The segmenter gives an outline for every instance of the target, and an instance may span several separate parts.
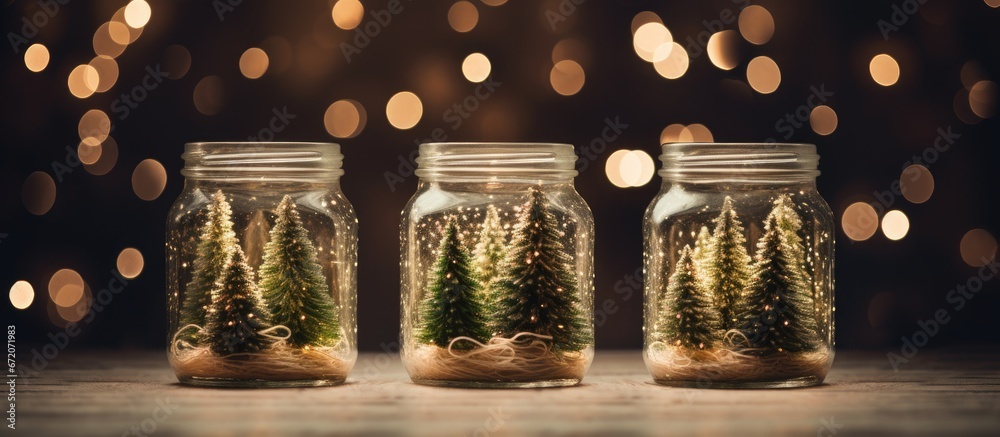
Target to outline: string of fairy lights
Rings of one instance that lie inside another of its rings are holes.
[[[748,60],[741,71],[741,46],[747,44],[765,49],[776,35],[776,19],[765,6],[750,5],[737,12],[735,28],[713,32],[704,46],[707,60],[716,68],[732,74],[735,84],[762,95],[778,92],[782,83],[781,67],[772,57],[761,55]],[[141,35],[155,12],[146,0],[130,0],[95,30],[93,37],[94,56],[86,63],[73,67],[65,81],[71,97],[83,100],[115,88],[119,73],[117,60]],[[630,25],[634,53],[666,81],[680,81],[694,62],[705,62],[689,54],[657,12],[645,11],[635,14]],[[330,67],[323,47],[295,44],[278,35],[264,39],[258,46],[243,48],[238,60],[239,71],[249,81],[284,72],[299,63],[307,63],[303,71],[318,75]],[[111,121],[107,113],[97,108],[84,111],[78,124],[79,141],[77,151],[84,169],[95,176],[105,175],[117,165],[118,145],[111,134]],[[880,213],[869,203],[855,202],[840,212],[840,226],[849,240],[864,241],[873,238],[880,228],[888,241],[904,239],[912,226],[902,207]],[[976,61],[970,60],[958,71],[962,84],[952,102],[955,115],[964,123],[973,124],[994,117],[998,88]],[[586,85],[590,50],[585,42],[571,36],[560,39],[553,45],[548,77],[550,90],[560,96],[576,96]],[[55,271],[47,285],[50,318],[56,323],[79,320],[87,309],[79,307],[90,291],[80,274],[68,268]],[[655,160],[646,151],[621,149],[609,154],[604,166],[608,182],[622,189],[650,184],[656,170]],[[324,130],[333,138],[355,138],[363,132],[368,124],[368,112],[360,97],[338,99],[329,105],[323,115]],[[398,89],[384,104],[387,122],[393,129],[406,130],[416,127],[424,117],[426,99],[436,98],[432,93]],[[22,198],[27,211],[38,216],[48,213],[56,200],[56,184],[49,172],[39,171],[30,174],[23,183]],[[475,31],[486,9],[504,6],[507,0],[459,0],[452,3],[446,15],[448,25],[457,34]],[[152,158],[141,161],[132,171],[132,189],[138,198],[148,201],[157,199],[166,187],[167,173],[162,164]],[[902,54],[891,46],[867,59],[869,78],[880,87],[894,87],[907,77],[900,61]],[[206,117],[219,114],[225,107],[223,79],[215,74],[198,79],[192,93],[193,107]],[[916,164],[903,170],[900,184],[904,199],[915,205],[930,201],[936,184],[929,168]],[[961,257],[973,267],[996,257],[997,241],[989,231],[977,228],[969,230],[959,242]],[[364,25],[367,10],[360,0],[335,0],[326,26],[335,31],[350,32]],[[659,142],[714,142],[712,131],[704,123],[668,123],[660,133]],[[174,44],[163,49],[163,66],[170,80],[183,79],[191,69],[192,55],[184,45]],[[460,64],[462,76],[470,83],[482,83],[490,77],[494,65],[486,52],[465,53]],[[808,117],[809,128],[819,136],[833,135],[840,125],[836,110],[827,103],[810,109]],[[24,50],[24,67],[31,73],[44,72],[52,62],[49,48],[36,42]],[[142,273],[143,257],[137,249],[124,248],[116,262],[124,277],[134,277]],[[10,286],[10,303],[17,309],[27,309],[35,299],[34,286],[21,279]],[[989,8],[1000,8],[1000,0],[983,0]]]

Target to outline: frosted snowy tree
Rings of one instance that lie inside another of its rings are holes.
[[[494,291],[497,295],[494,318],[496,335],[508,338],[523,332],[552,336],[552,348],[557,351],[576,351],[587,346],[591,334],[579,305],[578,289],[574,262],[561,241],[563,235],[560,224],[554,215],[548,209],[543,193],[535,188],[529,188],[529,200],[522,206],[507,253],[505,270],[497,281]]]
[[[746,337],[750,348],[764,348],[790,352],[814,351],[818,346],[817,326],[811,299],[811,289],[804,286],[794,254],[796,250],[781,227],[781,211],[772,211],[766,219],[764,233],[759,241],[743,310],[741,330]]]
[[[207,328],[211,351],[218,355],[259,352],[269,346],[271,341],[258,333],[268,327],[268,314],[263,305],[259,291],[253,280],[253,273],[241,248],[236,244],[232,257],[225,268],[225,272],[214,293],[213,304],[208,316]]]
[[[292,347],[319,346],[331,346],[339,337],[339,323],[336,305],[331,296],[329,286],[318,257],[317,250],[313,244],[291,197],[286,195],[275,210],[276,220],[270,232],[269,242],[264,246],[262,262],[259,271],[259,287],[270,310],[272,324],[286,326],[290,331],[290,336],[286,343]]]
[[[696,273],[700,282],[705,286],[705,279],[706,274],[705,270],[711,258],[712,244],[713,243],[711,233],[707,226],[702,226],[699,231],[696,237],[695,245],[692,252],[692,259],[694,263]]]
[[[491,291],[499,269],[502,268],[506,249],[505,245],[507,232],[503,229],[496,206],[488,205],[486,214],[478,240],[473,252],[473,260],[476,272],[483,291],[484,302],[490,308],[495,294]]]
[[[658,313],[657,327],[661,330],[665,343],[691,349],[711,349],[722,335],[719,326],[719,316],[710,297],[703,290],[697,280],[693,252],[690,246],[685,246],[681,252],[673,273],[670,277],[664,294],[661,298],[663,305]]]
[[[807,256],[806,244],[800,235],[803,224],[801,217],[794,209],[794,204],[788,194],[782,194],[774,202],[773,214],[777,216],[780,228],[783,234],[783,238],[788,242],[791,259],[796,260],[797,272],[803,288],[811,291],[810,297],[813,303],[813,312],[818,317],[827,308],[820,295],[821,289],[818,284],[814,283],[814,272]],[[825,331],[826,322],[818,318],[817,322],[821,330]]]
[[[231,208],[223,193],[219,191],[211,196],[211,202],[208,206],[206,221],[200,229],[196,256],[192,263],[193,274],[184,291],[180,314],[180,327],[195,325],[204,328],[207,322],[209,309],[212,305],[212,294],[223,275],[237,244],[236,237],[233,227]]]
[[[473,271],[470,255],[462,248],[454,222],[449,222],[446,228],[439,247],[439,254],[427,286],[427,294],[422,303],[417,337],[422,343],[434,344],[440,347],[448,347],[453,339],[459,337],[469,337],[481,342],[487,341],[490,337],[486,324],[486,316],[479,283]],[[472,342],[460,341],[451,346],[455,349],[468,349],[474,346]]]
[[[704,285],[707,292],[713,299],[720,316],[723,331],[739,327],[739,304],[750,276],[751,259],[747,252],[743,226],[732,204],[732,199],[726,196],[720,215],[713,220],[714,228],[712,243],[704,261]]]

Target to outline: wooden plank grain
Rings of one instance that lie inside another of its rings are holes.
[[[183,436],[327,435],[498,436],[543,435],[811,435],[824,436],[873,435],[1000,435],[1000,354],[957,352],[924,353],[900,371],[893,371],[883,354],[840,353],[824,386],[787,390],[705,390],[663,387],[652,383],[638,351],[601,352],[581,386],[555,389],[511,390],[455,389],[412,385],[396,356],[363,353],[347,384],[337,387],[259,390],[194,388],[178,385],[162,353],[65,353],[36,376],[18,381],[18,430],[28,435],[132,435]]]

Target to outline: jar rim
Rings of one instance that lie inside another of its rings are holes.
[[[318,182],[336,180],[343,174],[343,156],[340,145],[336,143],[314,142],[191,142],[185,144],[185,150],[182,156],[186,164],[180,173],[187,178],[205,180],[224,180],[237,182],[241,180],[256,180],[306,182]]]
[[[658,174],[666,180],[684,182],[706,183],[737,182],[797,183],[814,180],[820,173],[818,169],[819,157],[814,144],[796,143],[743,142],[739,143],[685,143],[663,143],[660,160],[663,164]]]
[[[418,167],[414,173],[419,177],[432,180],[465,181],[471,182],[483,178],[513,180],[570,180],[577,175],[576,166],[577,156],[572,145],[563,143],[533,142],[430,142],[419,145],[419,156],[416,160]]]

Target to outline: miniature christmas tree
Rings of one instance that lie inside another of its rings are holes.
[[[774,202],[774,207],[772,212],[776,217],[782,234],[782,238],[788,243],[789,249],[789,257],[795,261],[795,265],[802,278],[800,278],[808,284],[812,284],[808,271],[805,254],[805,249],[799,233],[802,227],[802,220],[795,210],[789,196],[785,194],[778,197]]]
[[[706,270],[711,258],[712,244],[712,236],[707,226],[702,226],[697,235],[695,245],[692,253],[692,257],[698,279],[707,290],[707,284],[705,284]]]
[[[498,269],[502,267],[505,253],[506,232],[503,228],[496,207],[488,204],[486,215],[478,241],[473,252],[473,258],[476,272],[482,286],[485,304],[490,308],[495,293],[491,291],[498,274]]]
[[[712,348],[720,335],[718,314],[710,298],[698,284],[691,246],[685,246],[682,250],[676,264],[674,272],[669,279],[665,293],[662,298],[664,306],[659,312],[658,327],[665,336],[665,341],[670,344],[691,349],[701,349]]]
[[[433,344],[442,347],[448,347],[452,339],[463,336],[484,342],[490,337],[485,322],[485,314],[480,288],[472,269],[471,258],[461,246],[456,225],[449,221],[439,247],[439,256],[427,287],[427,294],[422,305],[418,338],[421,342]],[[456,349],[469,349],[474,345],[470,342],[456,342],[452,347]]]
[[[223,275],[232,255],[233,249],[237,244],[231,216],[231,208],[222,192],[218,191],[211,198],[211,203],[207,209],[207,222],[201,227],[196,258],[192,261],[193,275],[192,279],[185,288],[180,317],[180,327],[195,325],[204,328],[207,322],[208,314],[212,304],[212,293]]]
[[[241,248],[236,245],[229,263],[225,268],[225,272],[216,290],[212,308],[209,313],[207,330],[209,334],[211,351],[218,355],[259,352],[269,345],[269,341],[258,333],[267,327],[268,315],[262,305],[259,291],[252,278],[253,273]]]
[[[741,329],[751,348],[767,348],[790,352],[814,351],[818,346],[817,327],[810,296],[812,290],[804,286],[794,255],[795,250],[787,239],[787,235],[781,228],[780,211],[771,211],[765,222],[765,231],[758,244],[758,249],[742,315],[743,323]]]
[[[260,279],[259,285],[271,314],[271,322],[288,328],[291,334],[286,343],[292,347],[319,346],[329,346],[339,338],[339,324],[336,304],[331,297],[328,283],[318,259],[317,251],[312,242],[291,197],[286,195],[277,207],[275,224],[270,232],[270,240],[264,247],[263,260],[259,270]]]
[[[732,203],[732,199],[726,196],[721,213],[713,222],[715,226],[712,243],[704,260],[704,281],[707,292],[712,297],[719,312],[722,330],[736,329],[739,324],[738,306],[749,279],[751,259],[745,247],[744,229]]]
[[[529,199],[520,211],[506,259],[506,270],[496,282],[495,292],[497,293],[494,332],[503,337],[511,337],[522,332],[551,336],[553,351],[573,351],[583,349],[588,343],[589,331],[583,315],[578,307],[577,283],[573,261],[560,240],[561,236],[560,225],[555,217],[547,208],[544,196],[538,189],[530,188]]]

